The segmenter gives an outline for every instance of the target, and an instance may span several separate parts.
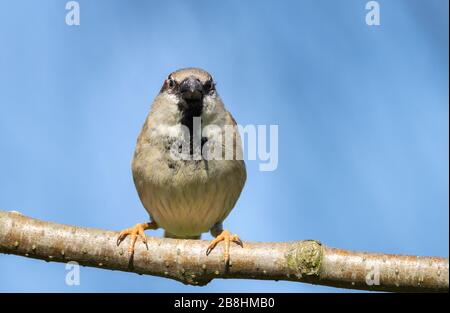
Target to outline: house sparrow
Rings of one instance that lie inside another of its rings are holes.
[[[137,237],[141,237],[146,245],[144,230],[162,228],[166,231],[164,236],[170,238],[199,239],[202,233],[210,231],[214,237],[206,251],[207,256],[219,242],[224,241],[224,260],[228,264],[230,243],[234,242],[243,246],[239,237],[222,228],[222,223],[233,208],[240,195],[246,180],[246,170],[242,155],[242,147],[235,120],[226,109],[216,90],[212,76],[207,72],[198,68],[186,68],[175,71],[168,76],[154,102],[138,138],[132,165],[133,179],[141,201],[150,216],[150,222],[138,224],[121,232],[117,241],[118,245],[130,234],[129,253],[132,255]],[[185,158],[176,158],[172,152],[177,151],[176,144],[188,140]],[[216,158],[206,157],[203,152],[206,146],[219,148]],[[201,123],[202,129],[194,128],[196,119]],[[226,138],[227,134],[232,136],[230,145]],[[231,158],[218,158],[231,154]],[[232,128],[231,132],[227,133],[226,128]]]

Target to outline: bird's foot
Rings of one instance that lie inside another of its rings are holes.
[[[225,264],[229,264],[230,256],[229,249],[230,251],[230,242],[234,242],[243,248],[243,244],[241,240],[236,234],[232,235],[230,233],[228,230],[224,230],[213,240],[212,240],[206,251],[206,255],[209,255],[212,250],[214,249],[219,242],[224,241],[224,258]]]
[[[156,229],[158,228],[157,224],[153,221],[149,223],[140,223],[135,225],[135,226],[122,230],[119,235],[117,239],[117,245],[119,246],[122,241],[129,235],[131,235],[131,238],[129,244],[128,251],[130,255],[134,255],[134,249],[137,238],[140,237],[148,250],[147,239],[144,230],[151,229]]]

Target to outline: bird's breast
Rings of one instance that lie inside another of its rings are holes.
[[[202,160],[178,161],[161,158],[156,163],[153,170],[145,171],[133,169],[135,181],[142,202],[152,218],[158,225],[174,235],[183,236],[195,236],[210,230],[215,223],[223,221],[232,209],[238,198],[245,182],[245,168],[243,161],[231,160],[216,160],[208,161]]]

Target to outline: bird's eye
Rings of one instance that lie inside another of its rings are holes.
[[[210,92],[214,90],[215,88],[215,86],[212,80],[207,80],[209,81],[206,81],[204,85],[204,89],[208,92]]]
[[[161,88],[160,92],[172,92],[176,89],[177,85],[176,81],[173,78],[169,77],[164,81],[162,88],[161,86]]]

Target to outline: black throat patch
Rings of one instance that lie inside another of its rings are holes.
[[[193,123],[194,117],[201,117],[202,112],[203,108],[203,99],[197,100],[189,100],[178,103],[178,108],[181,112],[181,116],[180,123],[185,126],[188,127],[190,136],[190,155],[192,155],[194,150],[193,143],[194,145],[193,138]],[[202,139],[201,144],[202,149],[204,143]]]

